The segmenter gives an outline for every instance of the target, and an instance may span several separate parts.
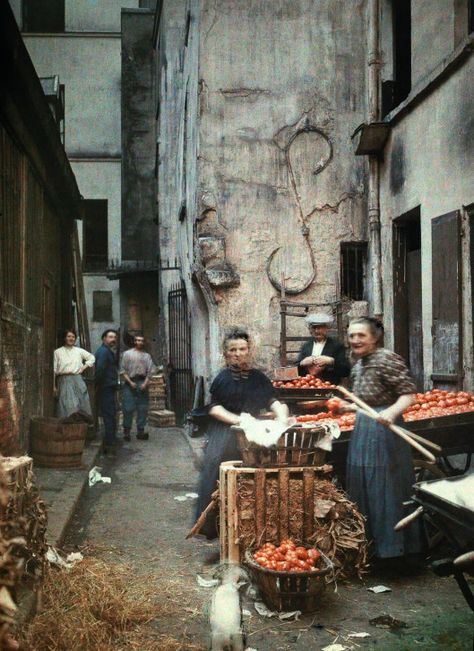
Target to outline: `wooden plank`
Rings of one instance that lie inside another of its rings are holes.
[[[227,545],[227,559],[231,562],[239,562],[240,558],[239,542],[238,537],[238,519],[237,496],[237,473],[235,469],[227,469],[227,506],[228,522]]]
[[[314,531],[314,486],[315,474],[313,468],[305,468],[303,472],[303,506],[304,510],[303,517],[303,536],[307,541]]]
[[[281,541],[289,536],[289,479],[290,475],[289,470],[285,468],[280,470],[278,478],[279,482],[279,537]]]
[[[219,506],[220,540],[220,556],[221,560],[225,560],[227,557],[228,548],[227,547],[227,491],[228,493],[227,484],[227,469],[225,465],[221,464],[219,472]]]
[[[265,489],[267,469],[259,469],[255,469],[255,504],[256,514],[255,518],[256,526],[256,537],[257,545],[262,544],[265,533],[266,521],[266,493]]]

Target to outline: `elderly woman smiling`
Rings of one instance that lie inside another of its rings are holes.
[[[253,367],[251,361],[251,347],[249,334],[243,329],[233,327],[224,338],[223,346],[226,368],[219,373],[211,385],[211,402],[208,406],[209,423],[207,431],[208,439],[199,484],[199,495],[197,507],[197,517],[211,501],[211,496],[216,487],[220,465],[223,461],[240,460],[241,456],[231,426],[240,424],[240,414],[244,412],[256,416],[263,410],[271,409],[277,418],[286,422],[288,418],[288,408],[275,398],[272,384],[265,374]],[[209,517],[200,531],[210,539],[217,537],[215,518]]]
[[[421,539],[419,526],[416,522],[402,532],[394,532],[394,526],[404,515],[403,503],[410,498],[411,488],[415,481],[411,451],[409,445],[390,431],[385,425],[400,420],[402,414],[415,400],[416,387],[402,358],[393,352],[378,346],[383,330],[381,324],[374,319],[362,318],[351,321],[347,335],[353,354],[357,360],[351,372],[352,389],[355,394],[379,412],[378,423],[359,412],[349,446],[347,465],[347,492],[367,518],[366,528],[368,537],[373,543],[372,551],[381,560],[421,552]]]

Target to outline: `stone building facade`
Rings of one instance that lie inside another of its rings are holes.
[[[367,161],[354,157],[351,134],[366,117],[366,1],[356,0],[350,3],[302,0],[280,2],[184,0],[158,2],[155,31],[157,55],[158,193],[161,261],[178,259],[178,269],[161,273],[161,289],[167,327],[166,297],[172,286],[182,282],[187,293],[191,326],[192,374],[210,378],[221,365],[220,338],[226,327],[235,324],[247,326],[255,339],[258,361],[266,370],[278,365],[279,353],[281,284],[290,300],[318,304],[329,313],[343,294],[341,267],[343,245],[359,245],[365,263]],[[371,288],[361,263],[359,295],[347,297],[346,312],[355,299],[370,300]],[[301,319],[293,326],[293,334],[305,334]]]
[[[121,326],[122,334],[130,330],[143,330],[155,354],[158,339],[157,326],[158,319],[156,206],[154,182],[154,120],[139,124],[138,107],[145,115],[153,109],[152,82],[152,34],[154,0],[103,0],[99,3],[86,0],[9,0],[21,30],[24,41],[40,77],[58,76],[65,89],[65,148],[84,200],[84,219],[79,228],[83,259],[84,281],[92,350],[100,344],[100,336],[104,329]],[[136,140],[144,136],[146,146],[138,147]],[[138,268],[140,272],[138,276],[129,272]]]
[[[382,232],[384,308],[388,344],[408,359],[420,386],[473,389],[473,294],[474,132],[474,3],[467,0],[400,2],[394,11],[391,1],[381,0],[380,7],[381,86],[390,91],[384,98],[383,120],[389,129],[388,141],[380,154],[380,200]],[[402,81],[402,92],[395,92]]]

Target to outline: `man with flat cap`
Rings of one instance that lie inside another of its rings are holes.
[[[314,313],[307,316],[305,320],[308,326],[312,338],[303,344],[298,358],[299,374],[304,375],[309,373],[334,384],[339,384],[342,378],[349,376],[351,368],[343,345],[335,339],[328,336],[329,326],[333,321],[332,317],[322,313]]]

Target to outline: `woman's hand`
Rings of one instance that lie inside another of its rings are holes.
[[[388,408],[383,410],[384,411],[379,412],[377,421],[384,425],[392,425],[398,417],[398,414],[394,412],[393,407]]]

